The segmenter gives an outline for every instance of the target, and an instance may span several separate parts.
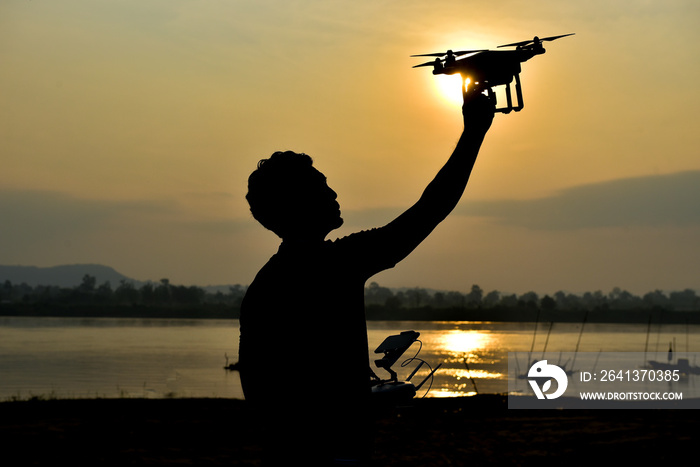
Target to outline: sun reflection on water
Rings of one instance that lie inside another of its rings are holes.
[[[427,397],[445,398],[469,396],[483,391],[490,392],[501,392],[507,377],[507,371],[504,367],[502,351],[504,343],[503,337],[488,330],[476,329],[453,329],[444,331],[432,339],[427,345],[438,354],[442,356],[442,366],[436,376],[435,384]]]
[[[441,388],[433,390],[429,395],[429,397],[434,398],[449,398],[458,397],[473,396],[477,394],[475,391],[468,391],[460,390],[460,387],[457,387],[453,390],[445,388]]]
[[[497,379],[506,377],[508,376],[499,372],[491,372],[483,369],[477,370],[458,369],[452,368],[447,369],[443,370],[443,374],[447,376],[451,376],[459,380],[463,378],[488,379]]]
[[[455,357],[459,357],[463,358],[466,356],[477,357],[484,349],[491,348],[497,344],[494,340],[493,336],[482,332],[470,330],[469,331],[457,330],[453,330],[442,334],[437,344],[441,350]]]

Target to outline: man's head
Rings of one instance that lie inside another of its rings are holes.
[[[253,216],[265,227],[271,230],[283,239],[287,238],[311,236],[324,238],[330,231],[341,226],[343,222],[334,191],[328,187],[325,176],[313,167],[313,161],[308,155],[288,151],[271,154],[270,158],[261,160],[257,168],[249,177],[247,198]]]

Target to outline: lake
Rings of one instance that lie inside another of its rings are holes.
[[[238,372],[224,370],[224,364],[237,362],[238,346],[238,320],[220,320],[84,318],[34,318],[0,317],[0,401],[17,398],[43,397],[47,398],[128,397],[162,398],[167,397],[200,397],[243,398]],[[582,333],[582,323],[421,322],[369,321],[368,326],[371,359],[375,356],[373,350],[388,336],[406,330],[419,331],[421,344],[415,343],[393,367],[401,378],[406,378],[417,365],[416,360],[401,368],[401,363],[417,354],[431,366],[442,365],[433,378],[422,387],[417,396],[450,397],[481,393],[504,393],[508,391],[508,352],[524,365],[528,358],[537,358],[544,352],[648,352],[650,358],[664,358],[671,343],[680,351],[700,351],[700,325],[599,324],[586,323]],[[428,368],[425,364],[412,380],[416,385],[428,374]],[[380,378],[388,375],[373,366]],[[299,384],[308,384],[308,378],[300,379]],[[342,362],[335,371],[342,372]]]

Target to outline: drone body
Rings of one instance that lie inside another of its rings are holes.
[[[414,55],[412,57],[425,56],[431,56],[438,57],[433,61],[424,63],[413,67],[433,66],[433,74],[460,74],[463,81],[463,92],[466,98],[467,93],[476,92],[480,93],[486,90],[495,103],[496,97],[492,87],[505,85],[507,106],[495,109],[499,112],[506,113],[522,110],[523,106],[522,92],[519,75],[521,71],[521,63],[546,52],[542,45],[543,41],[550,41],[573,34],[558,35],[541,39],[536,37],[532,40],[503,45],[498,47],[516,47],[515,50],[471,50],[454,52],[450,49],[445,53]],[[515,79],[515,86],[518,102],[514,107],[511,93],[510,84]],[[468,89],[466,83],[467,78],[470,84]],[[463,55],[469,55],[464,58],[457,58]]]

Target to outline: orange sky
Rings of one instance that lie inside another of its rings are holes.
[[[467,291],[474,282],[485,289],[519,293],[624,289],[641,294],[654,289],[700,288],[700,216],[695,204],[700,195],[699,106],[700,6],[694,1],[590,2],[371,2],[171,1],[8,0],[0,4],[0,156],[2,161],[0,199],[0,263],[45,266],[74,263],[102,263],[138,280],[168,278],[175,284],[248,284],[279,242],[250,218],[244,198],[246,179],[258,160],[277,150],[289,149],[309,153],[338,194],[347,224],[336,235],[383,224],[414,202],[451,151],[461,129],[460,107],[444,99],[430,70],[410,68],[421,61],[409,55],[453,49],[492,47],[537,36],[577,33],[546,45],[548,53],[523,64],[524,110],[518,114],[498,115],[485,143],[466,194],[455,213],[405,262],[373,279],[386,286],[416,286]]]

